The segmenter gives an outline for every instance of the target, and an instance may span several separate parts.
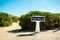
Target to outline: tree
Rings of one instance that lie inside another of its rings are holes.
[[[23,15],[19,18],[20,20],[18,21],[20,21],[19,25],[22,26],[22,29],[31,30],[35,30],[35,22],[31,22],[31,17],[33,16],[37,16],[37,15],[41,16],[45,16],[45,22],[41,22],[41,30],[42,30],[54,29],[55,28],[54,24],[55,26],[57,23],[57,27],[59,25],[58,22],[59,16],[56,15],[52,13],[48,12],[35,11],[32,11],[28,12],[28,14]],[[55,22],[53,21],[56,20]]]

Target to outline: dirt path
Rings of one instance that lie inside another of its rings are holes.
[[[14,24],[8,27],[4,27],[2,28],[1,26],[0,31],[0,40],[60,40],[60,29],[59,31],[51,30],[38,33],[37,34],[33,32],[26,32],[20,31],[21,27],[17,24],[19,23],[12,23]]]

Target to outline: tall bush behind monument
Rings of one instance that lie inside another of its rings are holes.
[[[41,26],[40,24],[41,28],[39,29],[43,30],[54,29],[60,26],[59,22],[58,22],[60,18],[59,17],[58,15],[48,12],[36,11],[31,11],[27,13],[28,14],[23,15],[19,18],[20,20],[18,21],[20,21],[19,25],[22,26],[22,29],[31,30],[35,30],[35,22],[31,22],[31,17],[34,16],[39,16],[37,15],[41,16],[45,16],[45,22],[41,22]]]

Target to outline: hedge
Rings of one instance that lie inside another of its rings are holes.
[[[37,15],[41,16],[45,16],[45,22],[41,22],[40,25],[41,23],[40,28],[42,30],[47,30],[54,29],[60,26],[59,22],[60,20],[59,16],[53,13],[48,12],[36,11],[31,11],[27,13],[28,14],[22,15],[19,19],[19,23],[20,21],[19,25],[23,28],[21,29],[30,30],[35,30],[35,27],[36,23],[35,22],[31,22],[31,17],[34,16],[39,16]]]

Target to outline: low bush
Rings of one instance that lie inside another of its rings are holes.
[[[0,27],[3,27],[11,25],[13,22],[17,22],[18,21],[18,17],[16,17],[4,12],[0,12]],[[13,17],[14,17],[14,18],[13,19]]]

